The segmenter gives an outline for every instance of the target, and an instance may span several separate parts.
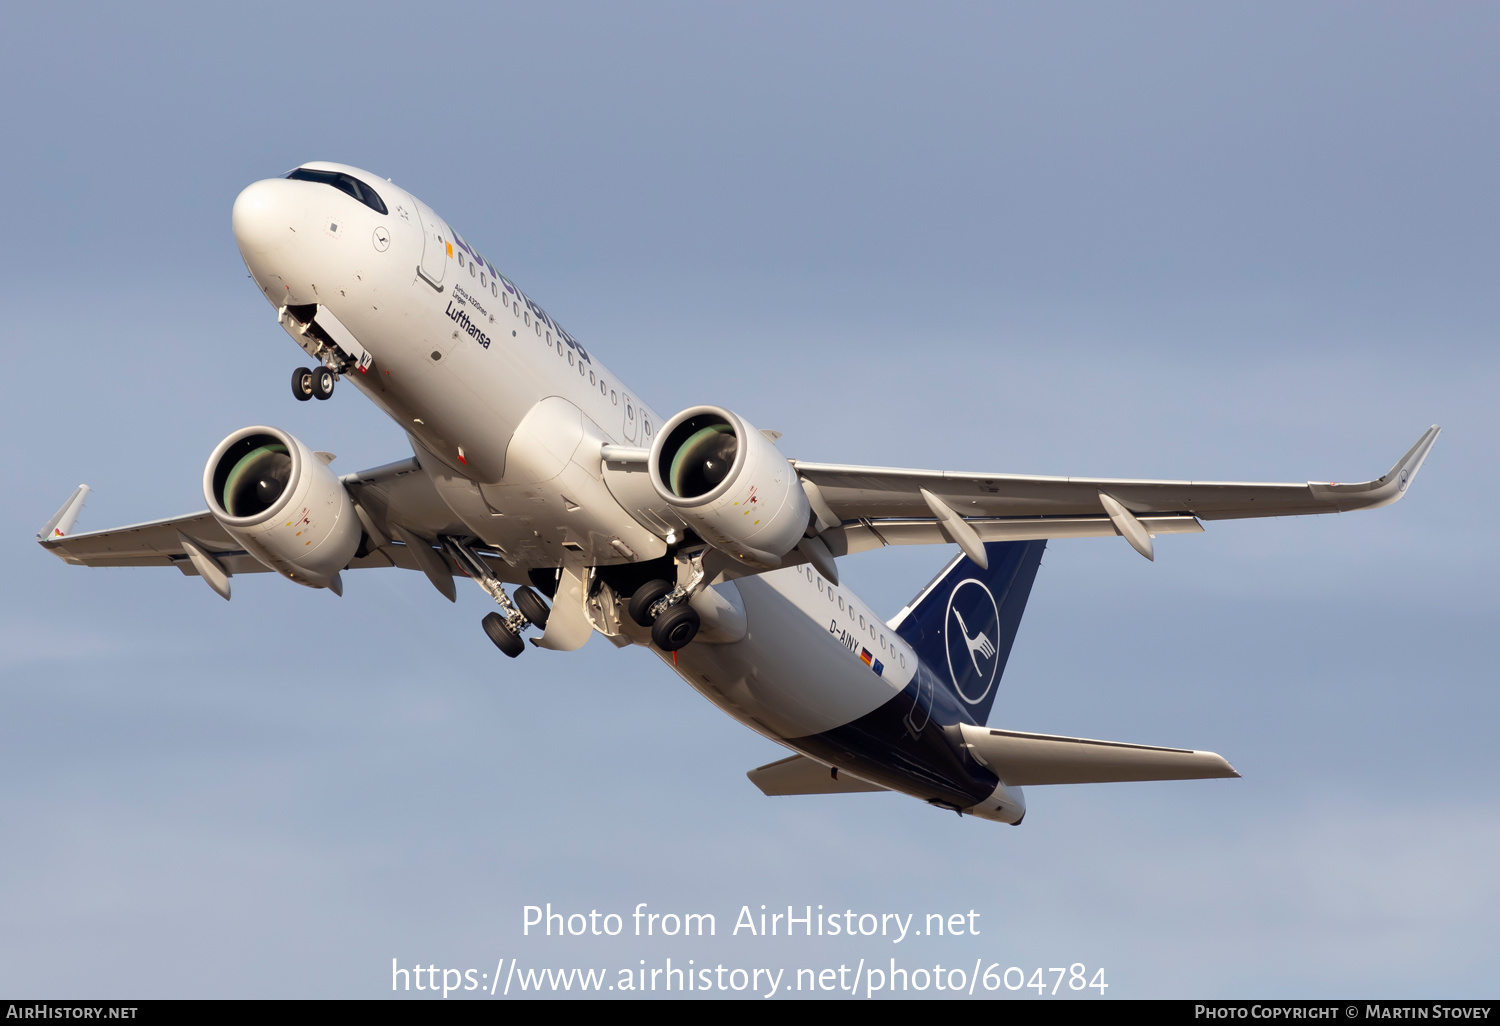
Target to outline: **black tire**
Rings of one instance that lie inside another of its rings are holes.
[[[688,604],[683,603],[670,607],[661,614],[653,625],[651,630],[653,643],[663,651],[675,651],[684,647],[694,639],[700,627],[700,617]]]
[[[673,585],[663,580],[654,580],[646,583],[636,590],[628,604],[628,613],[637,624],[643,627],[651,627],[653,622],[649,615],[649,610],[652,605],[673,589]]]
[[[550,612],[549,608],[533,589],[527,586],[521,586],[516,589],[512,597],[515,604],[522,614],[532,623],[538,627],[545,629]]]
[[[311,391],[314,398],[321,400],[326,400],[333,394],[335,383],[334,372],[325,367],[318,367],[311,370]]]
[[[304,367],[294,369],[291,380],[291,386],[294,397],[299,401],[308,401],[313,397],[312,371]]]
[[[493,643],[507,656],[515,658],[525,650],[524,642],[506,626],[504,618],[497,613],[491,612],[482,619],[482,627]]]

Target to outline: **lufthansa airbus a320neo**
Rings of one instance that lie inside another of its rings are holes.
[[[767,795],[895,790],[959,813],[1018,825],[1028,785],[1238,776],[1222,757],[1210,752],[1040,734],[986,725],[1047,540],[1116,535],[1150,560],[1155,535],[1201,532],[1201,521],[1348,511],[1390,504],[1402,497],[1440,431],[1432,426],[1384,477],[1358,484],[1274,484],[1067,478],[818,464],[785,458],[769,432],[727,408],[698,404],[665,419],[432,209],[406,190],[356,167],[318,161],[245,188],[233,205],[232,230],[252,278],[309,364],[291,375],[296,400],[326,400],[345,379],[408,432],[412,456],[340,477],[329,468],[333,457],[270,425],[238,429],[213,448],[202,477],[206,511],[133,526],[73,534],[88,488],[82,485],[40,533],[39,542],[68,563],[91,566],[173,566],[229,599],[233,575],[270,570],[297,584],[342,594],[344,571],[390,566],[423,573],[444,598],[455,599],[455,575],[470,578],[496,602],[481,626],[503,654],[521,656],[526,635],[540,648],[575,650],[597,632],[615,646],[646,645],[690,685],[730,715],[794,753],[747,775]],[[836,559],[887,545],[950,544],[961,553],[895,617],[884,619],[840,583]]]

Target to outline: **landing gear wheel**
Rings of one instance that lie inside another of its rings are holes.
[[[313,372],[304,366],[294,369],[291,380],[292,393],[298,401],[309,401],[313,395]]]
[[[545,629],[550,612],[549,608],[537,594],[534,590],[527,586],[521,586],[516,589],[512,597],[515,605],[526,618],[537,627]]]
[[[334,372],[325,367],[318,367],[311,370],[311,395],[320,400],[326,400],[331,396],[334,390],[335,382]]]
[[[514,658],[521,654],[525,649],[523,640],[508,628],[504,618],[497,613],[491,612],[482,619],[482,627],[493,643],[507,656]]]
[[[654,624],[649,613],[650,607],[669,592],[673,590],[673,585],[663,580],[652,580],[638,588],[628,603],[628,614],[641,627],[650,627]]]
[[[675,651],[681,649],[692,641],[700,627],[700,617],[686,602],[668,608],[658,617],[651,630],[653,643],[664,651]]]

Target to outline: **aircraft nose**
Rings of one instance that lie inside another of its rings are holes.
[[[262,263],[295,240],[303,208],[302,183],[279,179],[268,179],[253,183],[242,191],[233,203],[232,226],[239,248],[247,263],[253,266]]]

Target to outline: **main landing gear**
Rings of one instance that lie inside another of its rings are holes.
[[[642,585],[634,594],[628,604],[629,615],[641,626],[651,628],[652,642],[663,651],[675,652],[691,642],[699,630],[701,623],[698,613],[687,604],[688,590],[676,587],[664,580],[654,580]]]
[[[514,603],[522,614],[532,623],[545,630],[550,612],[548,607],[534,590],[528,586],[521,586],[516,589],[512,597]]]
[[[294,370],[291,381],[293,395],[299,401],[306,401],[310,399],[326,400],[332,395],[335,386],[336,376],[333,371],[322,365],[312,369],[301,367]]]
[[[484,561],[472,551],[464,541],[445,535],[440,541],[455,563],[501,606],[501,612],[490,612],[481,619],[482,628],[493,643],[508,657],[515,658],[526,650],[521,633],[532,624],[544,630],[551,610],[538,594],[528,586],[517,587],[513,595],[507,595],[502,584]]]
[[[514,658],[520,655],[526,648],[520,636],[512,631],[505,618],[496,612],[490,612],[483,617],[482,622],[483,629],[492,642],[508,657]]]
[[[507,656],[515,658],[526,649],[518,629],[513,628],[511,618],[492,611],[482,619],[482,626],[487,636]],[[524,619],[520,629],[527,624],[533,624],[544,630],[551,611],[537,593],[528,586],[517,587],[511,598],[514,607]]]
[[[547,603],[530,586],[519,586],[509,595],[484,559],[473,551],[465,539],[443,535],[439,540],[452,565],[475,581],[501,608],[483,616],[481,626],[492,643],[511,659],[526,651],[522,633],[531,625],[546,630],[551,611]],[[679,583],[675,585],[666,580],[651,580],[639,587],[628,602],[628,615],[639,625],[650,628],[652,642],[659,651],[675,653],[693,641],[701,628],[700,614],[687,601],[705,581],[703,559],[707,549],[703,547],[689,554],[678,556]]]

